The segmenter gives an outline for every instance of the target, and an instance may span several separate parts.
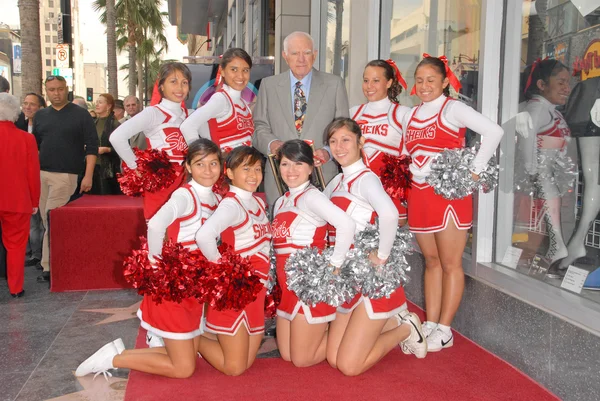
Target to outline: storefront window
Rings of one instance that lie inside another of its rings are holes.
[[[416,66],[425,52],[433,56],[446,55],[453,71],[461,81],[462,89],[458,94],[451,89],[451,95],[476,108],[479,64],[480,20],[481,6],[479,1],[446,0],[392,0],[389,36],[389,56],[397,63],[408,82],[412,82]],[[415,105],[420,101],[414,96],[410,97],[409,90],[401,94],[401,103],[408,105]]]
[[[386,11],[391,11],[391,18],[389,28],[389,54],[386,48],[388,39],[383,37],[381,41],[382,57],[386,58],[386,54],[396,62],[410,86],[414,82],[413,78],[417,64],[422,60],[424,52],[434,56],[444,55],[448,58],[450,67],[461,82],[462,88],[458,94],[451,87],[451,96],[477,109],[479,57],[481,5],[479,1],[449,0],[394,0],[390,2],[382,1],[382,15],[386,15]],[[410,87],[399,96],[400,104],[414,106],[420,102],[416,96],[410,96]],[[471,146],[478,140],[478,136],[468,130],[466,145]],[[465,251],[471,254],[471,235]]]
[[[496,260],[508,267],[556,286],[562,286],[600,302],[600,281],[600,183],[599,178],[600,156],[600,48],[600,8],[598,2],[583,0],[561,0],[531,1],[525,0],[523,6],[523,18],[521,22],[520,86],[502,89],[514,96],[517,90],[520,102],[514,131],[506,134],[515,138],[514,164],[507,167],[505,173],[513,181],[512,224],[510,229],[506,228],[506,221],[498,221],[498,242],[504,244],[503,249],[497,248]],[[515,49],[505,49],[506,57],[514,57]],[[506,29],[515,29],[514,22],[506,21]]]
[[[325,46],[325,71],[342,77],[345,81],[348,88],[347,78],[348,76],[349,50],[350,6],[350,0],[327,0],[326,5]]]

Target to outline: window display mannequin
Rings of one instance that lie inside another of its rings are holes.
[[[577,138],[578,147],[580,158],[580,164],[583,174],[583,180],[582,207],[579,221],[576,229],[568,243],[568,255],[559,263],[559,269],[565,269],[579,258],[586,256],[586,250],[584,245],[586,236],[592,223],[600,211],[600,184],[599,179],[600,157],[600,77],[588,79],[577,84],[572,93],[566,108],[565,116],[571,130],[572,136]]]
[[[561,192],[555,180],[557,168],[553,162],[566,154],[568,142],[570,138],[570,130],[563,116],[555,107],[566,104],[570,91],[569,83],[570,74],[566,66],[556,60],[537,60],[526,68],[524,76],[528,78],[524,90],[526,102],[525,111],[517,117],[517,131],[524,138],[519,140],[518,151],[526,172],[535,178],[536,197],[543,199],[547,230],[550,242],[546,256],[552,263],[569,255],[563,238],[561,226]]]

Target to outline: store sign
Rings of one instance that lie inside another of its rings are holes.
[[[70,57],[70,49],[68,44],[57,44],[55,54],[57,63],[57,67],[62,68],[67,68],[69,67]]]
[[[73,69],[71,68],[53,68],[52,75],[56,75],[64,77],[68,87],[71,88],[73,87]]]
[[[14,44],[13,47],[13,73],[15,74],[19,74],[23,71],[21,71],[22,54],[21,45],[19,44]]]
[[[591,78],[600,77],[600,39],[596,39],[591,42],[585,52],[583,58],[576,57],[576,58],[573,64],[573,68],[574,74],[581,72],[581,81]]]
[[[545,58],[555,59],[564,63],[566,58],[568,48],[566,43],[561,42],[554,45],[549,45],[549,49],[548,50],[544,55]]]

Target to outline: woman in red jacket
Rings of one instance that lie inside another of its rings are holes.
[[[38,211],[40,192],[40,170],[38,152],[36,141],[33,135],[18,129],[14,124],[20,113],[20,107],[18,98],[3,92],[0,96],[0,154],[0,218],[0,225],[2,229],[2,241],[7,251],[7,270],[9,291],[13,297],[20,297],[24,295],[23,289],[25,252],[29,234],[30,216]]]

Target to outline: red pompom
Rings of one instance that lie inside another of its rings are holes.
[[[383,158],[384,165],[380,171],[380,176],[383,187],[391,198],[398,200],[403,204],[407,203],[412,177],[409,167],[411,160],[410,156],[402,155],[398,157],[385,154]]]
[[[124,194],[130,196],[138,196],[142,195],[146,192],[154,193],[167,188],[173,184],[178,176],[184,173],[183,169],[178,168],[177,164],[171,162],[167,153],[163,150],[150,149],[143,151],[136,148],[134,152],[136,156],[137,169],[131,169],[124,167],[123,174],[118,174],[118,181]]]
[[[277,308],[281,301],[282,293],[281,287],[280,287],[279,283],[276,283],[271,290],[265,297],[265,318],[272,318],[276,316],[276,312]]]
[[[211,263],[207,268],[206,275],[199,284],[203,289],[205,296],[205,301],[212,307],[217,310],[241,310],[250,303],[256,300],[258,294],[264,287],[261,281],[253,272],[253,268],[248,258],[245,258],[233,252],[226,244],[222,244],[219,248],[221,254],[221,258],[218,263]]]
[[[131,256],[125,259],[124,272],[125,279],[137,289],[139,294],[152,296],[153,301],[159,304],[163,301],[180,302],[187,298],[193,297],[201,300],[204,296],[203,288],[197,286],[205,275],[205,268],[209,264],[199,250],[191,251],[179,243],[166,242],[163,247],[162,254],[153,265],[149,260],[148,255],[147,240],[141,236],[142,244],[140,250],[134,250]]]
[[[228,193],[230,189],[229,184],[226,180],[224,175],[222,173],[221,175],[217,181],[213,186],[212,188],[213,192],[223,197]]]

